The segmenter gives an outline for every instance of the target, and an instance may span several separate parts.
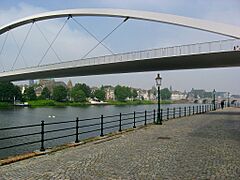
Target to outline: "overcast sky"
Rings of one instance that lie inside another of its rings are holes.
[[[119,8],[150,11],[173,14],[225,23],[240,26],[240,0],[234,0],[155,0],[84,0],[27,0],[23,1],[19,0],[0,0],[0,26],[23,17],[34,14],[47,11],[74,8]],[[201,89],[205,89],[211,92],[214,88],[218,91],[229,91],[233,94],[240,94],[240,85],[239,81],[240,73],[240,68],[218,68],[220,69],[185,70],[154,72],[121,74],[66,78],[65,80],[71,79],[74,82],[83,82],[92,86],[109,85],[115,85],[120,84],[140,88],[150,89],[154,84],[154,79],[157,73],[160,73],[163,79],[163,87],[167,87],[172,86],[174,90],[188,91],[192,88]],[[218,40],[230,38],[196,30],[176,26],[130,19],[115,32],[104,42],[106,46],[116,53],[164,47],[185,44]],[[80,58],[98,42],[78,26],[74,21],[69,20],[53,46],[54,50],[62,60],[70,60]],[[48,44],[40,32],[36,25],[33,25],[30,35],[25,44],[22,51],[22,55],[17,59],[15,66],[17,68],[37,64],[43,55],[47,48]],[[0,71],[9,70],[16,59],[18,48],[15,42],[15,38],[19,47],[22,43],[27,32],[31,25],[18,28],[9,33],[5,46],[0,57],[1,66]],[[100,39],[109,32],[123,20],[119,18],[87,17],[79,17],[75,18],[98,38]],[[66,18],[54,20],[36,23],[50,42],[64,22]],[[59,61],[51,49],[43,60],[42,64]],[[110,52],[100,45],[89,57],[107,54]],[[6,34],[0,36],[0,48],[2,47]]]

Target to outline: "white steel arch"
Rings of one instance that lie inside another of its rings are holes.
[[[0,27],[0,35],[10,30],[15,28],[35,21],[39,21],[63,17],[68,17],[69,15],[74,16],[98,16],[119,17],[128,18],[159,22],[164,23],[187,27],[214,33],[227,36],[234,38],[240,39],[240,27],[226,24],[213,22],[204,20],[174,15],[161,13],[143,11],[139,11],[122,9],[68,9],[66,10],[52,11],[34,15],[21,19]]]

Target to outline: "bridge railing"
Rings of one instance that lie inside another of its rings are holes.
[[[38,71],[42,69],[44,70],[47,66],[50,68],[56,69],[63,68],[71,66],[71,67],[91,65],[97,65],[102,64],[122,62],[127,61],[131,61],[149,59],[169,57],[179,56],[183,56],[197,54],[201,54],[218,52],[222,52],[235,51],[234,48],[239,47],[240,49],[240,40],[238,39],[232,39],[228,40],[225,40],[209,42],[191,44],[178,46],[169,47],[146,50],[130,52],[103,56],[80,59],[58,63],[48,64],[37,66],[33,66],[29,68],[36,68]],[[23,70],[26,68],[22,68],[18,70]]]
[[[81,60],[80,64],[85,65],[94,65],[108,63],[112,63],[125,61],[142,60],[142,59],[159,58],[177,56],[182,56],[186,55],[199,54],[228,51],[234,51],[234,47],[239,46],[240,48],[240,40],[236,39],[231,39],[229,40],[225,40],[209,42],[200,43],[185,45],[170,47],[154,49],[141,51],[137,51],[111,55],[96,57],[84,59]],[[77,66],[80,63],[76,63]]]
[[[118,131],[120,132],[125,129],[134,128],[138,126],[144,126],[148,124],[157,122],[157,112],[154,108],[154,110],[137,112],[123,113],[111,115],[89,118],[82,119],[78,117],[74,120],[65,121],[59,122],[50,122],[42,121],[38,124],[27,125],[14,127],[9,127],[1,128],[0,131],[1,136],[0,141],[0,158],[21,153],[33,151],[40,148],[40,151],[45,151],[45,149],[51,147],[64,144],[75,141],[77,143],[91,137],[103,136],[110,133]],[[165,121],[176,118],[180,117],[187,116],[204,113],[210,111],[214,110],[214,106],[210,104],[205,105],[197,105],[181,107],[177,107],[162,109],[160,111],[160,120]],[[220,106],[216,106],[216,108],[220,108]]]

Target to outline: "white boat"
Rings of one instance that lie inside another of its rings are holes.
[[[100,101],[90,100],[90,104],[95,105],[107,104],[107,102]]]
[[[23,102],[25,103],[15,103],[14,106],[27,107],[29,106],[28,102]]]

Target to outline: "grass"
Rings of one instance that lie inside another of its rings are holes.
[[[31,107],[46,106],[56,106],[56,104],[54,100],[37,100],[33,101],[28,101],[28,103]]]
[[[33,101],[28,101],[29,105],[32,107],[52,107],[56,106],[57,107],[72,106],[84,106],[88,105],[88,103],[72,102],[59,102],[52,100],[37,100]]]
[[[29,105],[32,107],[56,107],[73,106],[77,106],[75,107],[82,106],[86,106],[91,105],[90,103],[86,102],[59,102],[52,100],[36,100],[34,101],[28,101]],[[133,101],[122,101],[124,102],[118,101],[108,101],[106,105],[141,105],[156,104],[157,102],[158,101],[142,100],[135,100]],[[163,100],[162,99],[161,104],[170,104],[174,102],[167,100]]]
[[[13,106],[13,104],[6,102],[0,102],[0,108],[8,108]]]

